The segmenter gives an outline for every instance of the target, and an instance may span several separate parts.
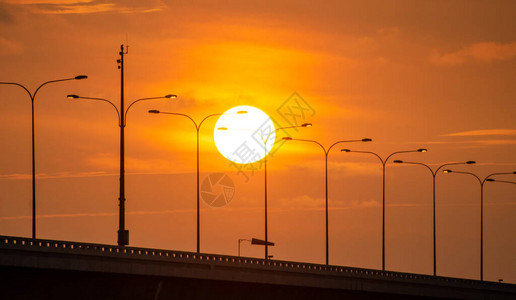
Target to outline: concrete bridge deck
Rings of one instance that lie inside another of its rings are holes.
[[[511,284],[367,269],[242,257],[142,248],[60,241],[0,236],[0,299],[344,299],[516,299],[516,285]]]

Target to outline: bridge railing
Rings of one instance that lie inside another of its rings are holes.
[[[0,236],[0,249],[16,249],[25,251],[54,252],[65,254],[78,254],[109,257],[123,257],[136,259],[182,263],[191,263],[211,265],[229,265],[235,267],[241,267],[289,272],[299,272],[335,276],[345,276],[371,279],[422,282],[429,284],[435,283],[440,285],[447,284],[453,285],[476,286],[484,288],[491,286],[498,287],[501,283],[448,277],[390,271],[318,264],[264,259],[247,257],[239,257],[224,255],[167,250],[133,247],[121,247],[112,245],[37,239],[6,236]]]

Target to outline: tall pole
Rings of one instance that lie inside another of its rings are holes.
[[[329,208],[328,203],[328,155],[331,149],[336,145],[341,143],[356,142],[369,142],[373,139],[367,138],[356,140],[348,140],[338,141],[334,143],[327,149],[320,143],[314,140],[297,139],[287,138],[282,139],[289,140],[293,140],[298,141],[315,143],[321,147],[325,155],[325,230],[326,236],[325,240],[326,264],[327,266],[329,263],[329,224],[328,220],[329,216],[328,212]]]
[[[383,180],[382,189],[382,270],[385,271],[385,205],[386,207],[385,198],[386,173],[386,164],[387,160],[383,161],[380,157],[380,159],[382,162],[382,172],[383,170],[382,176]]]
[[[401,163],[417,165],[421,165],[427,168],[430,172],[432,176],[433,180],[433,199],[432,203],[433,209],[433,275],[436,276],[436,176],[439,170],[445,166],[453,165],[466,164],[474,164],[477,162],[473,161],[459,162],[447,163],[440,165],[434,172],[431,167],[426,164],[417,162],[410,162],[399,160],[395,160],[394,163]]]
[[[31,96],[31,112],[32,134],[32,238],[36,240],[36,183],[35,178],[36,174],[35,173],[35,115],[34,102],[34,98],[35,97]]]
[[[197,253],[200,253],[200,153],[199,155],[200,149],[200,130],[201,126],[208,118],[223,115],[219,113],[215,114],[211,114],[202,119],[198,125],[193,118],[188,115],[182,113],[166,112],[162,112],[158,110],[149,110],[149,113],[157,114],[161,113],[162,114],[176,115],[183,116],[189,119],[194,125],[196,129],[196,183],[197,191],[196,195],[197,217],[197,232],[196,239],[197,249]],[[240,111],[236,114],[242,114],[247,113],[247,111]]]
[[[433,177],[433,203],[432,201],[433,209],[433,275],[436,276],[436,179],[437,169],[435,173],[434,172],[432,173]]]
[[[384,161],[377,153],[368,151],[355,151],[348,149],[341,149],[341,152],[348,152],[361,153],[370,154],[376,156],[380,161],[382,165],[382,270],[385,271],[385,211],[386,205],[385,201],[386,179],[386,163],[388,162],[389,158],[396,154],[415,152],[427,152],[427,149],[421,148],[422,149],[400,151],[394,152],[387,156]]]
[[[277,128],[269,133],[265,139],[261,134],[259,134],[264,144],[264,214],[265,214],[264,218],[265,224],[264,228],[265,232],[264,231],[265,241],[265,259],[269,259],[268,250],[269,243],[268,240],[268,197],[267,174],[267,144],[268,140],[272,134],[280,130],[302,127],[310,127],[313,125],[310,123],[305,123],[301,125],[283,127]]]
[[[329,263],[329,224],[328,217],[329,219],[328,210],[328,154],[330,149],[327,150],[329,151],[325,151],[325,229],[326,235],[325,239],[326,239],[325,243],[326,253],[326,265],[330,264]]]
[[[197,199],[196,198],[197,211],[197,253],[200,253],[200,189],[199,180],[200,182],[199,175],[200,172],[199,167],[199,134],[200,126],[196,126],[196,140],[197,144],[196,153],[196,179]]]
[[[480,280],[483,281],[483,194],[484,184],[486,181],[484,180],[481,184],[480,188],[481,188],[480,208]]]
[[[30,98],[31,104],[31,137],[32,175],[32,239],[36,239],[36,184],[35,161],[35,103],[34,103],[36,95],[41,88],[47,84],[65,81],[74,80],[80,80],[88,78],[86,75],[78,75],[71,78],[59,79],[55,80],[47,81],[38,86],[33,94],[23,85],[18,83],[12,82],[0,82],[0,85],[15,85],[20,87],[26,91]]]
[[[480,280],[483,281],[483,196],[484,184],[487,182],[492,182],[496,180],[490,178],[491,176],[498,175],[503,175],[516,174],[516,171],[510,173],[506,172],[502,173],[493,173],[486,176],[482,181],[476,174],[469,172],[464,172],[449,170],[444,170],[443,173],[452,173],[465,174],[473,176],[477,179],[480,185],[480,242]],[[507,183],[512,183],[511,181]]]
[[[125,142],[124,137],[125,119],[124,96],[124,47],[122,44],[119,54],[120,54],[120,65],[121,79],[120,102],[120,121],[120,175],[119,179],[120,181],[119,188],[120,186],[119,197],[119,219],[118,242],[118,246],[124,246],[128,245],[129,241],[129,231],[125,229],[125,200],[126,202],[125,193]]]
[[[268,201],[267,180],[267,150],[266,148],[267,140],[265,140],[264,145],[264,173],[265,179],[264,177],[264,182],[265,188],[264,186],[265,200],[264,202],[265,208],[264,210],[265,214],[265,259],[269,259],[268,252]]]

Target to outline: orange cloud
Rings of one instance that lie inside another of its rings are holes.
[[[455,52],[439,54],[440,53],[434,53],[430,58],[432,63],[440,65],[450,65],[452,66],[466,63],[470,61],[488,62],[507,60],[513,59],[516,55],[516,42],[508,43],[504,44],[492,42],[484,42],[480,43],[476,43],[461,49]]]
[[[516,130],[512,129],[489,129],[487,130],[480,130],[468,131],[453,133],[443,135],[445,136],[488,136],[509,135],[516,135]]]
[[[133,5],[122,2],[118,3],[114,0],[109,2],[96,0],[25,0],[17,1],[8,0],[9,4],[29,5],[34,8],[34,12],[44,14],[87,14],[108,12],[125,13],[145,13],[163,10],[164,6],[160,1],[150,1],[150,3],[138,4]]]

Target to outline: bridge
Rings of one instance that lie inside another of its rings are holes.
[[[516,299],[516,285],[512,284],[367,269],[232,256],[96,244],[0,236],[0,299],[232,299]]]

